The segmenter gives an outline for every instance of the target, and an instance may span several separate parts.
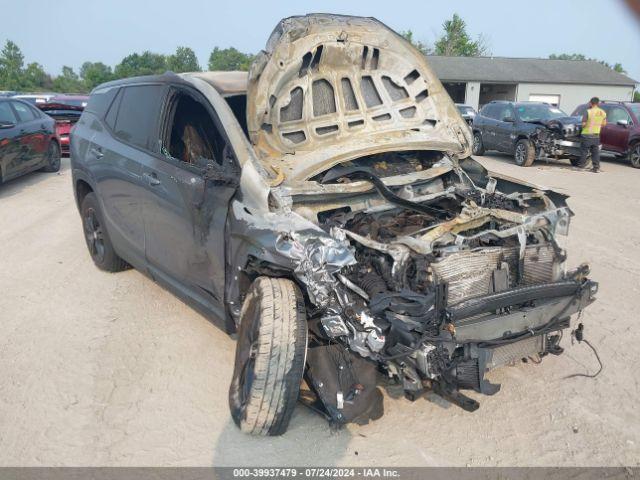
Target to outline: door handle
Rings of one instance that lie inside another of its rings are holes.
[[[92,148],[90,149],[90,153],[98,159],[101,159],[104,155],[104,154],[100,149]]]
[[[154,173],[143,173],[143,176],[146,180],[150,186],[156,186],[161,184],[161,181],[156,177],[158,176]]]

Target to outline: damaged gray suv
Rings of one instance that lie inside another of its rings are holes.
[[[376,19],[329,15],[311,15],[281,20],[248,72],[173,73],[115,81],[97,87],[72,134],[71,155],[74,188],[89,252],[98,268],[113,272],[134,266],[237,336],[237,350],[229,397],[232,418],[243,431],[263,435],[283,434],[298,399],[323,415],[334,425],[371,420],[382,415],[381,383],[399,383],[408,398],[415,399],[428,389],[470,412],[479,404],[461,392],[468,389],[491,395],[500,389],[485,378],[486,371],[523,358],[561,354],[562,331],[570,327],[570,316],[592,303],[598,285],[587,278],[587,266],[568,272],[564,267],[566,255],[555,236],[567,234],[572,214],[563,195],[491,173],[471,158],[472,134],[422,54]]]

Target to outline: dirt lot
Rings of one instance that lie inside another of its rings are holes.
[[[576,214],[568,244],[571,267],[585,260],[592,264],[593,278],[601,282],[598,301],[582,315],[587,337],[597,346],[606,368],[597,379],[562,379],[568,373],[594,371],[598,365],[586,345],[573,345],[565,335],[566,354],[537,365],[530,363],[495,371],[489,378],[503,387],[494,397],[479,397],[481,408],[472,415],[431,396],[412,403],[402,398],[385,397],[385,417],[371,424],[331,432],[324,420],[299,405],[287,434],[279,438],[252,438],[240,433],[229,418],[226,393],[232,370],[234,342],[215,326],[135,270],[113,275],[96,270],[87,253],[73,199],[68,159],[59,174],[34,173],[0,187],[0,465],[321,465],[640,465],[640,411],[636,404],[640,395],[640,333],[637,325],[640,308],[640,171],[612,160],[604,163],[604,173],[596,175],[558,164],[518,168],[505,156],[479,158],[489,168],[569,193]]]

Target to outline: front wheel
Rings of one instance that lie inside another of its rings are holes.
[[[43,167],[43,171],[48,172],[56,172],[60,170],[61,160],[61,155],[60,148],[56,141],[51,141],[48,148],[47,155],[46,165]]]
[[[229,406],[234,422],[244,432],[256,435],[271,436],[283,434],[287,428],[297,400],[304,369],[307,341],[307,328],[304,299],[298,287],[290,280],[281,278],[259,277],[252,284],[242,307],[234,371],[229,392]]]
[[[631,163],[631,165],[635,168],[640,168],[640,143],[636,143],[632,148],[629,154],[629,159]]]
[[[480,155],[478,156],[484,155],[485,151],[482,139],[480,132],[475,132],[473,135],[473,140],[472,153],[475,155]]]
[[[514,156],[515,162],[518,166],[528,167],[532,165],[535,159],[535,148],[532,144],[528,139],[520,139],[516,145]]]

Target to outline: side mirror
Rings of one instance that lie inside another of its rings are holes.
[[[503,121],[506,122],[511,123],[515,123],[515,121],[514,117],[510,116],[507,116],[503,118]]]
[[[5,122],[0,122],[0,129],[10,129],[15,127],[16,125],[15,123]]]
[[[625,127],[629,125],[629,121],[626,119],[622,119],[617,121],[617,125],[624,126],[626,126]]]

